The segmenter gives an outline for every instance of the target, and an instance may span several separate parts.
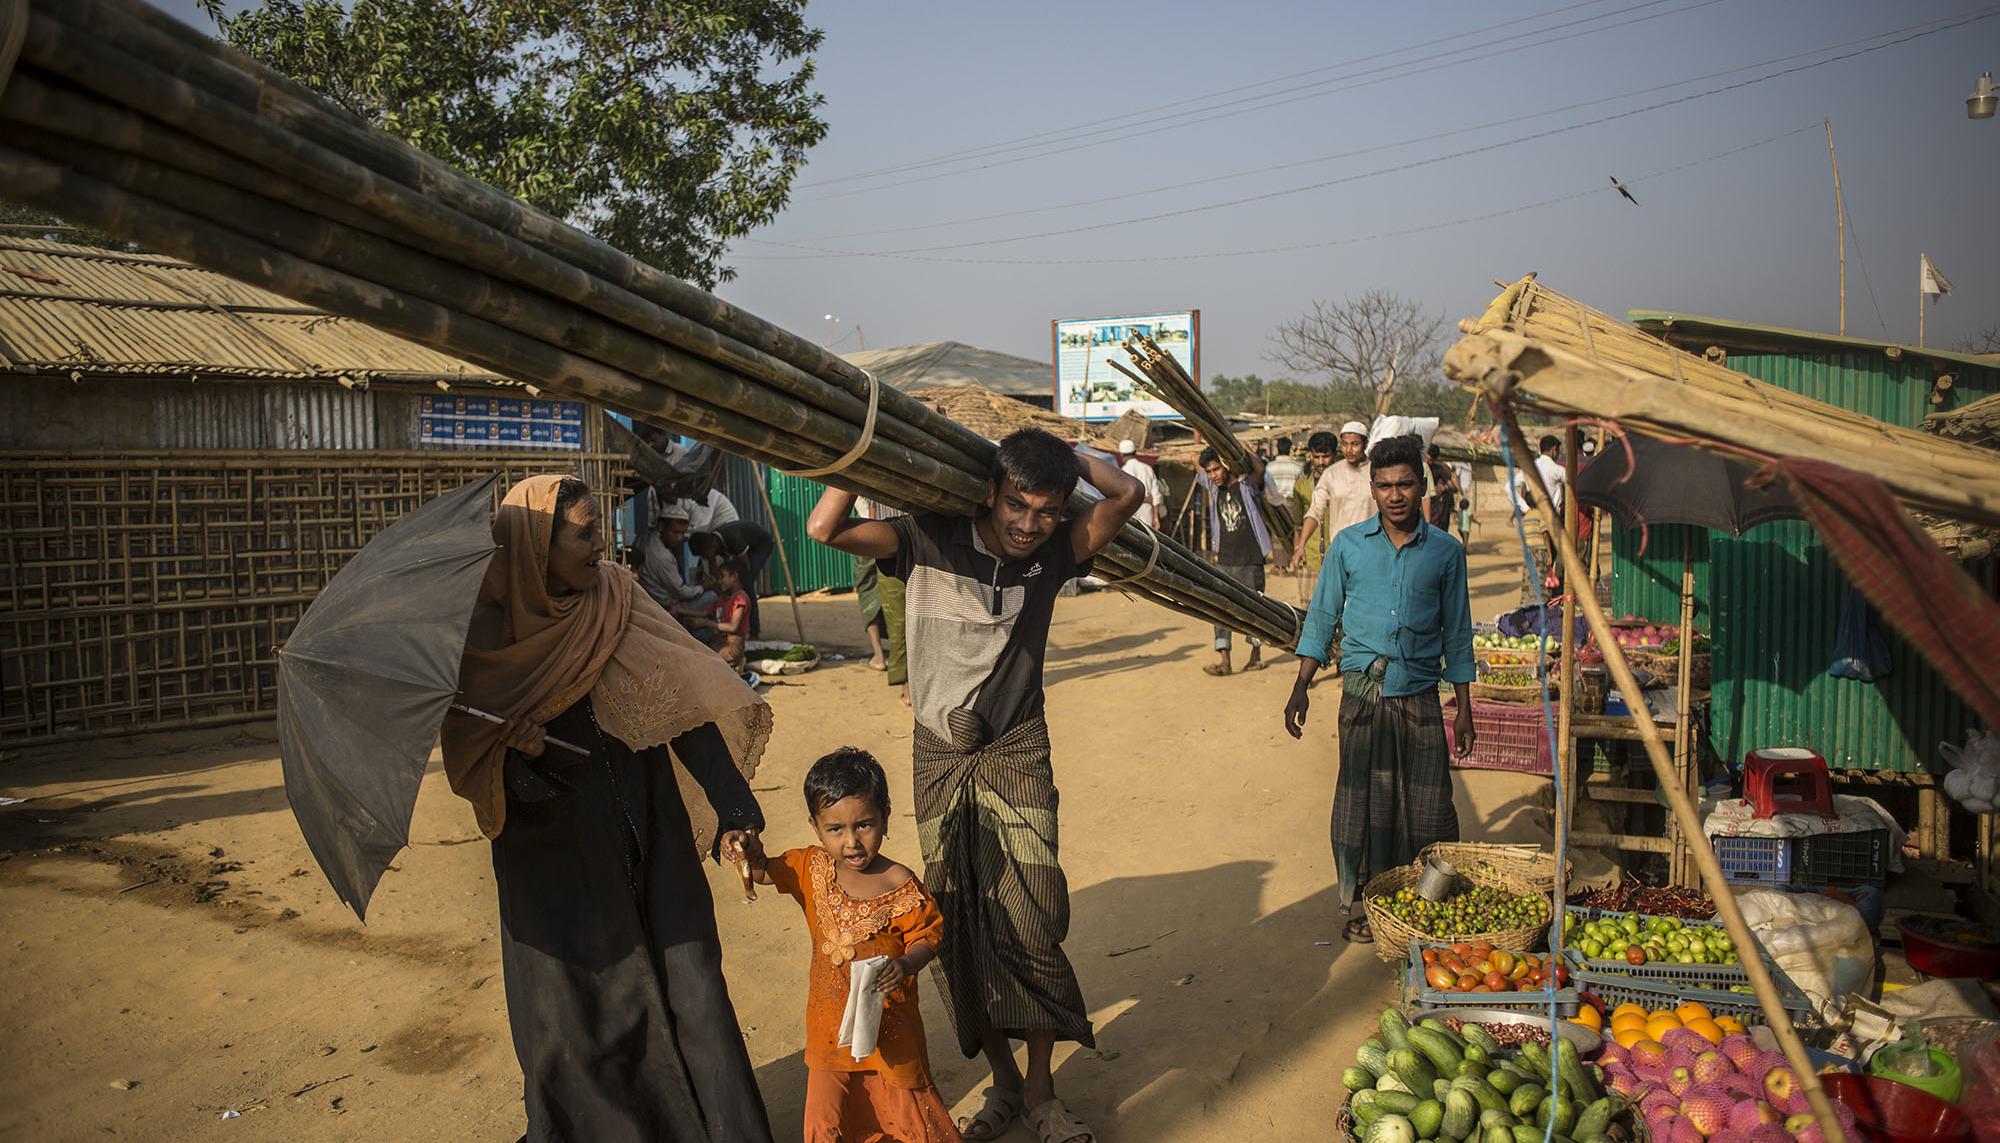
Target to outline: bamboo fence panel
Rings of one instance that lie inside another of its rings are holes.
[[[382,529],[430,498],[499,470],[511,481],[549,471],[576,472],[598,490],[601,509],[612,510],[626,458],[611,453],[471,452],[165,452],[103,456],[0,453],[0,740],[17,743],[255,717],[274,708],[276,652],[313,598],[344,562]]]

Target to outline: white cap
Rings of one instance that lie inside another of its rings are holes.
[[[1136,455],[1136,443],[1130,439],[1122,439],[1118,445],[1118,450],[1121,455]]]
[[[1366,438],[1368,434],[1368,427],[1359,421],[1349,421],[1342,425],[1339,431],[1339,435],[1355,434]]]
[[[690,519],[690,515],[688,509],[678,502],[670,502],[660,508],[657,516],[661,519],[686,521]]]

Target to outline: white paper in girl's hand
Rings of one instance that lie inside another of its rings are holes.
[[[885,955],[853,960],[849,966],[850,989],[837,1040],[838,1046],[849,1047],[853,1059],[862,1060],[874,1054],[886,997],[875,991],[875,980],[888,959]]]

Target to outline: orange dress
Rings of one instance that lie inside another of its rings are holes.
[[[771,859],[767,871],[775,887],[800,901],[812,943],[804,1059],[809,1071],[805,1121],[805,1143],[868,1143],[879,1140],[901,1143],[955,1143],[960,1138],[932,1081],[915,976],[887,994],[875,1053],[859,1061],[836,1042],[849,991],[848,963],[872,956],[900,957],[915,943],[940,944],[944,918],[934,900],[918,880],[868,900],[851,897],[839,884],[833,858],[818,846],[788,851]]]

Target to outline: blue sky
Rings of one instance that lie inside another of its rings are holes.
[[[1549,284],[1617,314],[1629,307],[1669,309],[1830,331],[1836,327],[1836,241],[1823,119],[1832,119],[1849,213],[1848,333],[1914,341],[1918,254],[1927,250],[1956,287],[1926,318],[1930,343],[1949,344],[2000,317],[2000,120],[1968,121],[1963,102],[1980,70],[2000,69],[2000,6],[1855,0],[1412,0],[1396,3],[819,3],[807,13],[827,34],[817,62],[830,133],[813,155],[785,215],[734,249],[725,297],[801,333],[853,350],[859,325],[870,348],[951,338],[1047,360],[1051,318],[1200,308],[1205,373],[1280,372],[1267,360],[1271,330],[1315,299],[1386,286],[1455,318],[1478,313],[1501,279],[1536,269]],[[1799,67],[1985,11],[1994,17],[1668,107],[1645,107]],[[1641,205],[1620,200],[1608,179],[1625,179]]]

